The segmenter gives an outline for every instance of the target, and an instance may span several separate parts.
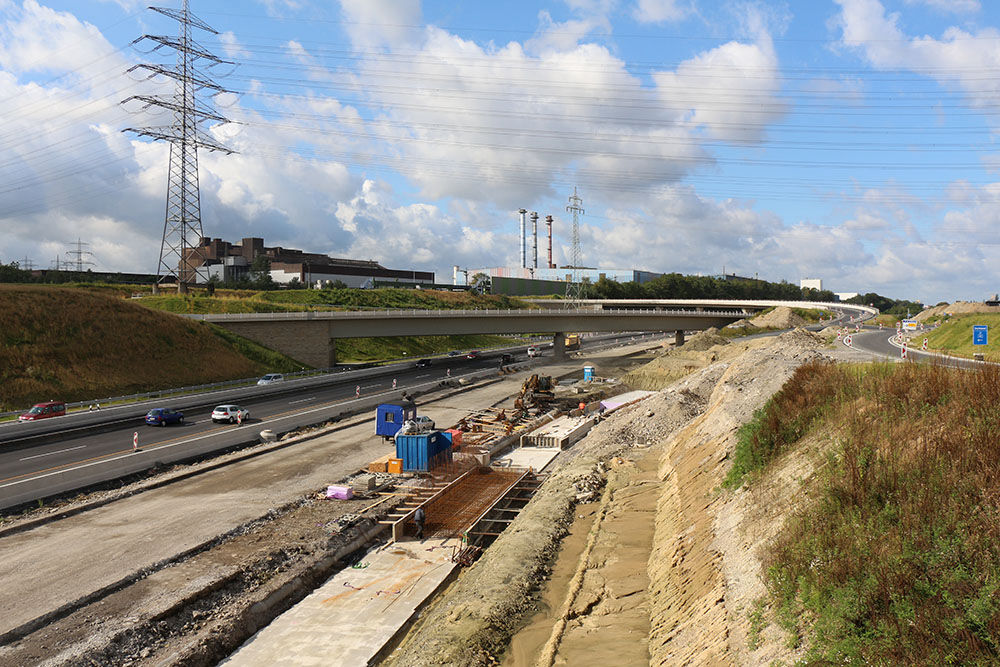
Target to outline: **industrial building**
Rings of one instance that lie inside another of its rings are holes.
[[[279,247],[266,247],[262,238],[252,237],[244,238],[240,244],[232,244],[221,239],[202,237],[197,247],[185,248],[184,259],[180,268],[182,274],[192,275],[196,267],[206,267],[209,278],[214,276],[223,281],[237,281],[248,277],[254,259],[263,255],[270,261],[270,274],[273,281],[280,284],[287,284],[296,278],[302,285],[313,285],[339,281],[350,287],[374,287],[376,282],[382,284],[391,283],[429,285],[434,284],[434,272],[389,269],[372,260],[357,260],[331,257],[327,255]]]

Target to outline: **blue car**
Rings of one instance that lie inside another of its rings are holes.
[[[144,418],[147,425],[161,426],[165,426],[172,423],[183,424],[184,418],[183,413],[169,408],[156,408],[149,411]]]

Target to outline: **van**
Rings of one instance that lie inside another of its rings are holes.
[[[36,404],[27,412],[19,416],[18,422],[31,421],[52,417],[66,415],[66,406],[65,402],[57,401],[49,401]]]

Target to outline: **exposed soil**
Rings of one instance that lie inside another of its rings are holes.
[[[700,354],[703,367],[642,402],[611,415],[558,460],[557,469],[533,500],[481,559],[433,603],[388,662],[393,665],[484,665],[503,659],[510,665],[527,664],[541,654],[540,664],[767,664],[774,660],[793,661],[798,653],[787,647],[773,624],[760,625],[768,610],[755,614],[763,589],[758,549],[779,528],[785,512],[801,499],[796,493],[798,476],[811,474],[814,464],[810,457],[788,458],[773,484],[750,493],[719,492],[738,429],[784,382],[801,363],[823,356],[841,358],[845,355],[818,335],[797,329],[780,336],[713,348]],[[578,509],[577,500],[594,500],[594,489],[605,479],[608,483],[597,509]],[[651,375],[663,374],[664,358],[677,361],[679,349],[655,359]],[[584,538],[585,523],[575,523],[575,516],[592,512],[595,529]]]
[[[759,328],[785,329],[804,326],[808,322],[803,318],[794,312],[791,308],[783,306],[779,306],[768,312],[751,319],[750,324]]]
[[[996,313],[1000,312],[1000,306],[988,306],[984,303],[980,302],[969,302],[959,301],[954,303],[928,308],[922,311],[913,318],[918,321],[925,321],[935,316],[939,316],[949,313],[954,314],[977,313]]]

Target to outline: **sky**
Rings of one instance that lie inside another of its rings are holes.
[[[198,44],[232,63],[200,70],[231,92],[200,98],[232,122],[204,122],[205,134],[235,152],[199,151],[203,234],[232,241],[263,236],[265,244],[379,262],[390,268],[435,271],[438,282],[451,282],[453,267],[518,266],[518,208],[554,216],[555,262],[569,262],[572,215],[565,210],[575,187],[583,201],[581,247],[584,266],[707,275],[729,273],[778,281],[821,277],[825,290],[877,293],[925,302],[981,300],[1000,290],[1000,113],[1000,4],[982,0],[815,0],[792,2],[721,0],[562,0],[500,3],[385,0],[191,0],[191,11],[218,32],[194,31]],[[94,270],[154,273],[163,229],[170,146],[122,130],[171,124],[172,116],[128,97],[173,94],[172,81],[130,68],[143,62],[171,66],[175,54],[140,36],[176,34],[178,23],[135,0],[0,0],[0,261],[50,269],[80,248]]]

